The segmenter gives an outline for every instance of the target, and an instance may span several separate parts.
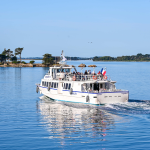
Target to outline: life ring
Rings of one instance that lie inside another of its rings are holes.
[[[92,79],[97,80],[97,77],[95,76],[92,77],[94,78]]]
[[[74,75],[73,77],[73,81],[76,81],[76,77]]]
[[[103,79],[104,77],[105,81],[107,78],[108,77],[104,75]]]

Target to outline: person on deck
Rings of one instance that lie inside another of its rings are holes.
[[[100,71],[96,74],[100,75],[102,73]]]
[[[84,75],[87,75],[88,74],[87,71],[86,69]]]
[[[91,70],[88,70],[88,74],[91,74]]]

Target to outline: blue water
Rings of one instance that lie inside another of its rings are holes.
[[[124,104],[111,104],[99,107],[93,106],[87,106],[69,103],[65,104],[60,102],[55,102],[38,93],[34,92],[36,88],[35,84],[40,82],[41,78],[46,74],[49,68],[12,68],[10,67],[0,68],[0,143],[0,149],[22,150],[33,149],[41,150],[46,149],[95,149],[99,150],[120,149],[149,149],[150,145],[150,78],[149,80],[150,72],[150,62],[103,62],[81,61],[68,61],[68,63],[77,66],[83,62],[87,65],[96,64],[95,72],[98,72],[103,67],[107,67],[107,75],[110,75],[112,80],[117,80],[116,87],[120,89],[125,89],[129,90],[129,102]],[[94,69],[92,68],[86,68],[84,70]]]
[[[43,60],[34,60],[35,62],[33,63],[40,63],[41,65],[42,61]],[[21,60],[24,61],[27,63],[30,63],[28,62],[32,61],[32,59],[30,60]]]

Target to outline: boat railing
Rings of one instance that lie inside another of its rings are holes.
[[[98,75],[90,74],[91,75],[87,74],[89,75],[79,74],[67,73],[69,74],[66,73],[65,72],[63,77],[57,74],[56,76],[53,76],[53,79],[59,80],[70,81],[90,81],[94,80],[103,81],[107,81],[105,80],[110,81],[111,80],[109,75],[102,76],[104,75],[100,74],[96,74]]]
[[[129,90],[116,89],[106,89],[94,90],[90,90],[92,89],[88,90],[84,89],[83,91],[82,89],[82,92],[95,93],[108,92],[118,92],[123,91],[127,91]]]
[[[83,74],[79,75],[71,74],[70,75],[66,75],[65,79],[63,80],[67,80],[80,81],[85,81],[98,80],[102,80],[100,81],[105,80],[109,79],[108,78],[104,78],[103,75],[99,74],[101,75],[81,75]]]

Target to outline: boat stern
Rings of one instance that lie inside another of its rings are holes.
[[[97,98],[97,99],[100,105],[101,104],[106,104],[121,103],[128,102],[129,96],[129,91],[117,91],[113,92],[102,92],[98,93]]]

